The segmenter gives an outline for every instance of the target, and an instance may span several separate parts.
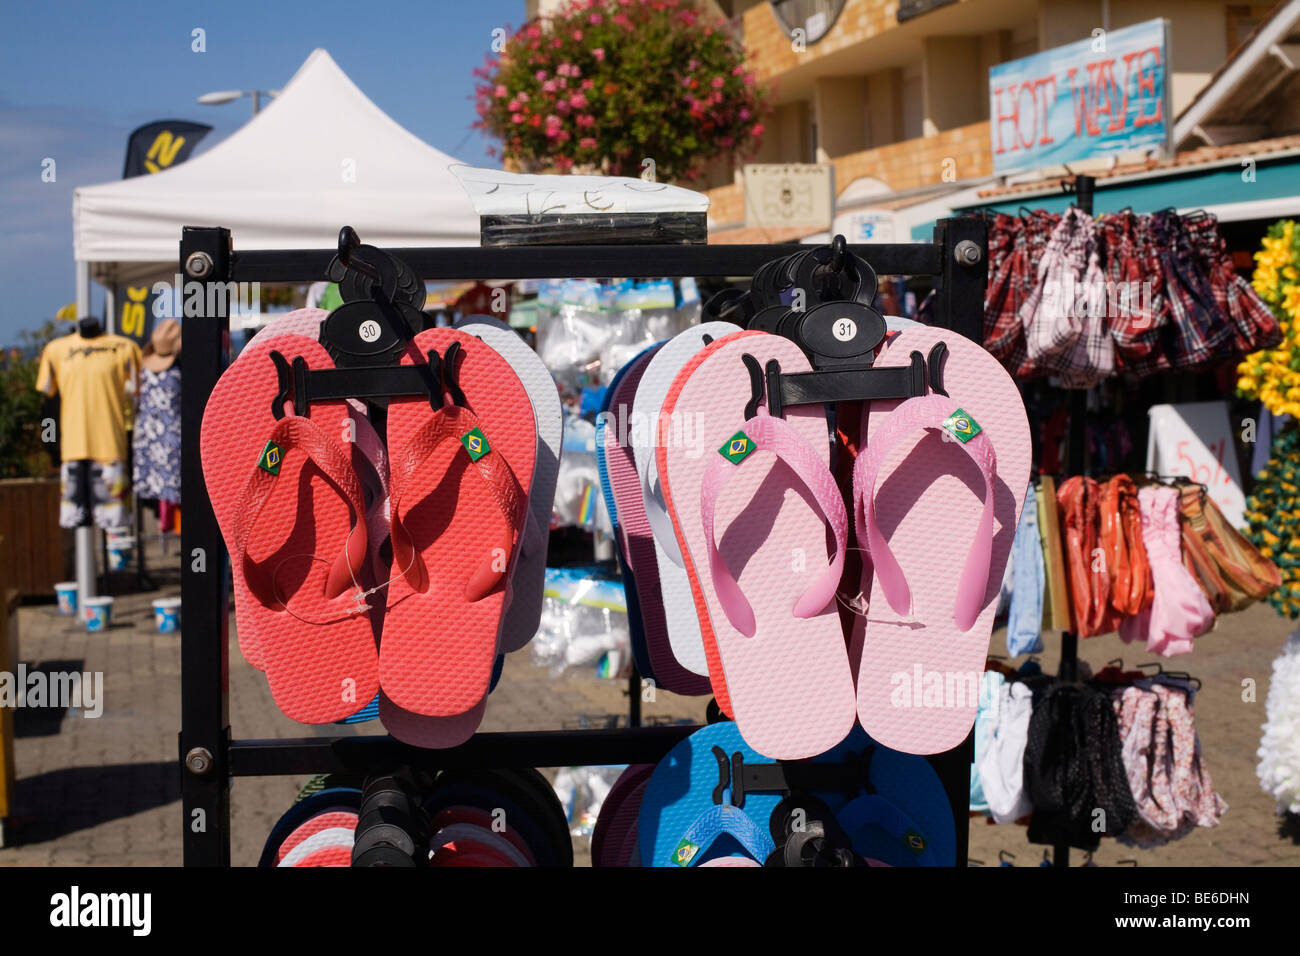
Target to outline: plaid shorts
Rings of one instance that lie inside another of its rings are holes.
[[[1236,272],[1213,216],[1198,213],[1184,218],[1171,211],[1138,216],[1129,211],[1104,215],[1095,220],[1072,207],[1063,216],[1037,211],[1018,216],[1001,213],[986,218],[989,240],[989,281],[985,297],[984,345],[1017,379],[1055,374],[1066,387],[1087,387],[1115,373],[1143,375],[1165,370],[1201,368],[1275,345],[1282,339],[1277,319],[1245,279]]]
[[[1073,207],[1064,214],[1051,235],[1037,266],[1037,285],[1019,310],[1024,325],[1028,355],[1037,370],[1051,374],[1072,374],[1080,371],[1075,348],[1085,326],[1083,313],[1088,310],[1088,274],[1089,254],[1094,244],[1095,229],[1091,217]]]
[[[1100,266],[1097,243],[1091,239],[1088,245],[1087,264],[1082,281],[1082,297],[1075,300],[1075,309],[1083,314],[1077,316],[1080,327],[1068,357],[1067,366],[1059,372],[1061,384],[1067,388],[1088,388],[1115,373],[1115,347],[1108,328],[1108,309],[1105,278]]]
[[[1170,369],[1168,334],[1171,330],[1160,261],[1148,239],[1148,218],[1126,212],[1101,216],[1100,228],[1106,252],[1105,272],[1107,280],[1109,327],[1116,349],[1117,371],[1140,375]]]
[[[1158,248],[1167,285],[1171,319],[1178,332],[1174,345],[1172,363],[1175,369],[1199,368],[1231,354],[1234,335],[1234,325],[1216,312],[1214,295],[1203,263],[1198,257],[1190,234],[1177,214],[1161,212],[1152,215],[1154,233],[1161,238]]]
[[[1237,273],[1214,218],[1208,215],[1183,219],[1195,258],[1206,265],[1210,289],[1217,312],[1231,320],[1232,339],[1234,351],[1241,354],[1274,347],[1281,341],[1282,335],[1277,319],[1247,281]]]
[[[1035,212],[1024,218],[998,213],[989,224],[990,260],[990,280],[985,302],[985,348],[1000,360],[1012,375],[1021,378],[1032,377],[1036,370],[1028,355],[1020,309],[1037,286],[1037,271],[1034,264],[1041,256],[1050,234],[1060,217],[1054,214]]]

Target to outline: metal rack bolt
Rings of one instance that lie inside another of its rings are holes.
[[[192,774],[201,775],[208,773],[213,768],[214,758],[210,751],[202,747],[195,747],[188,752],[185,759],[185,766]]]
[[[957,264],[969,266],[978,264],[982,257],[980,246],[972,240],[960,240],[954,248],[954,256]]]
[[[213,260],[206,252],[196,251],[187,258],[185,266],[188,275],[197,279],[201,279],[211,274],[213,267]]]

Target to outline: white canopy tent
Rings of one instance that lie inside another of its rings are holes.
[[[183,225],[230,227],[235,249],[333,248],[341,225],[353,225],[364,242],[381,246],[479,245],[479,220],[470,199],[449,167],[456,161],[414,136],[378,108],[321,48],[309,56],[277,98],[241,128],[208,151],[179,166],[156,174],[81,188],[74,191],[74,247],[78,273],[78,312],[89,312],[89,278],[108,284],[167,282],[177,270],[178,245]]]

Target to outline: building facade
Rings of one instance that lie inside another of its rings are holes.
[[[1233,51],[1268,15],[1274,5],[1202,0],[736,0],[714,4],[738,26],[758,77],[773,85],[774,110],[757,163],[828,163],[834,168],[834,188],[843,205],[853,184],[871,183],[866,192],[879,198],[921,192],[937,183],[975,183],[992,175],[987,71],[994,65],[1157,17],[1171,20],[1171,93],[1175,116],[1191,103]],[[731,160],[714,166],[705,185],[711,199],[710,232],[715,241],[789,240],[800,230],[744,229],[746,207],[743,165]]]

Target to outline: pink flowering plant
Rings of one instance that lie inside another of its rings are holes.
[[[761,142],[768,92],[745,65],[744,50],[726,22],[705,14],[687,0],[577,0],[556,16],[527,24],[507,40],[503,52],[475,70],[478,127],[500,141],[493,153],[522,171],[594,172],[639,177],[645,157],[654,159],[657,179],[691,181],[719,155],[753,156]]]

